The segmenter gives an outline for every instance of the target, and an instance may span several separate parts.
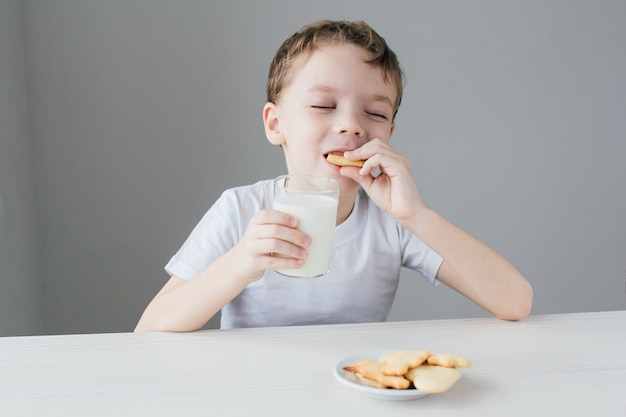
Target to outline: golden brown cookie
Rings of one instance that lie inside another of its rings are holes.
[[[454,368],[424,364],[409,370],[404,376],[412,382],[416,389],[429,393],[440,393],[446,391],[460,379],[461,375],[460,371]]]
[[[350,367],[346,367],[343,369],[350,372],[354,372],[361,377],[376,381],[386,387],[390,387],[396,389],[407,389],[410,385],[410,381],[402,376],[392,376],[383,374],[381,369],[382,365],[381,363],[370,359],[361,359],[363,360],[358,360]]]
[[[430,355],[427,360],[428,364],[454,368],[461,367],[470,367],[472,362],[468,359],[458,355],[443,353],[436,353]]]
[[[341,166],[352,166],[361,167],[363,166],[365,161],[359,160],[350,160],[340,155],[332,154],[328,154],[327,159],[330,163]]]
[[[359,380],[365,384],[372,387],[376,388],[380,388],[384,389],[388,387],[387,386],[375,380],[370,379],[362,376],[363,375],[357,374],[356,374]]]
[[[401,351],[388,354],[382,356],[378,359],[382,364],[381,370],[384,375],[395,375],[397,376],[404,375],[409,369],[417,367],[427,360],[430,354],[427,350],[408,350],[406,351]]]

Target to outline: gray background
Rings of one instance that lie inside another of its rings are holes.
[[[0,335],[130,331],[151,298],[167,279],[163,266],[223,189],[284,173],[283,153],[265,140],[261,120],[265,79],[270,59],[281,42],[302,25],[317,18],[365,19],[382,34],[399,56],[408,80],[392,144],[409,157],[423,197],[429,205],[500,251],[528,278],[535,288],[534,314],[625,309],[626,227],[626,1],[314,1],[172,1],[0,0]],[[431,288],[417,274],[405,271],[390,320],[482,316],[482,311],[446,287]]]

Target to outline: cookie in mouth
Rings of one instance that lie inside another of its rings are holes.
[[[328,154],[326,157],[327,161],[335,165],[342,166],[348,166],[363,167],[365,161],[361,160],[350,160],[340,155],[334,154]]]

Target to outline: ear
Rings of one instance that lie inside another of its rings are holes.
[[[391,123],[390,134],[389,136],[391,137],[393,134],[396,126],[395,121]]]
[[[281,145],[285,143],[284,137],[281,133],[280,124],[278,114],[278,109],[276,104],[269,102],[264,105],[263,111],[263,119],[265,131],[266,136],[269,142],[274,145]]]

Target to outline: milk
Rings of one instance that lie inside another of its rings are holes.
[[[276,197],[273,204],[274,209],[287,213],[299,219],[298,228],[312,238],[312,244],[307,248],[308,254],[303,267],[295,269],[277,270],[282,274],[297,277],[317,277],[325,274],[329,271],[336,220],[338,202],[336,198],[326,195],[304,194],[287,194]]]

